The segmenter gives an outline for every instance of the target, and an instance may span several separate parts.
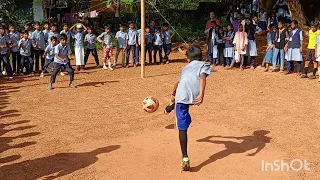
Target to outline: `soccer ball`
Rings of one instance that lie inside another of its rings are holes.
[[[156,98],[152,97],[148,97],[144,99],[142,103],[143,107],[143,108],[146,112],[151,113],[157,111],[157,110],[159,107],[159,102]]]

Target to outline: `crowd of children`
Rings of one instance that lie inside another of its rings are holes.
[[[89,55],[92,54],[95,60],[97,67],[100,67],[99,59],[96,46],[98,42],[102,43],[104,53],[103,69],[115,70],[120,52],[122,56],[122,61],[121,66],[129,68],[130,54],[133,53],[133,66],[136,67],[139,65],[141,54],[141,29],[137,30],[134,23],[130,21],[128,31],[125,24],[121,24],[119,30],[114,37],[110,26],[105,26],[105,32],[98,36],[95,35],[92,27],[87,27],[81,23],[77,23],[71,27],[67,24],[63,24],[63,30],[59,33],[56,24],[44,23],[43,28],[39,22],[27,23],[24,31],[20,34],[14,25],[9,25],[3,21],[0,27],[0,59],[3,63],[4,68],[3,75],[7,74],[10,79],[15,75],[26,74],[40,74],[40,77],[44,77],[49,70],[50,63],[54,68],[52,76],[56,76],[59,73],[64,76],[64,71],[68,71],[71,77],[74,70],[70,64],[70,58],[67,54],[71,54],[71,42],[74,41],[74,53],[76,69],[79,71],[84,68],[88,61]],[[172,47],[172,36],[175,34],[169,29],[169,25],[165,23],[160,27],[156,27],[153,20],[151,26],[145,28],[146,53],[144,56],[148,55],[149,58],[145,65],[152,64],[169,63],[169,57]],[[113,65],[111,60],[114,38],[116,41],[116,53],[114,58]],[[55,82],[55,77],[51,77],[51,83]],[[12,62],[9,60],[11,55]],[[58,53],[62,53],[60,57]],[[50,90],[52,85],[49,85]]]
[[[309,40],[308,51],[306,55],[305,62],[304,72],[302,72],[303,53],[303,42],[304,38],[302,29],[298,26],[298,21],[294,20],[287,24],[284,19],[278,20],[272,13],[269,23],[259,21],[260,26],[255,22],[259,20],[253,18],[251,13],[247,12],[244,19],[241,12],[237,12],[237,19],[228,25],[226,32],[219,26],[215,20],[211,20],[211,26],[204,32],[207,36],[207,59],[212,65],[213,71],[215,66],[221,65],[227,68],[225,69],[232,69],[236,63],[240,63],[240,69],[243,70],[248,64],[249,57],[251,61],[251,69],[255,69],[257,67],[256,58],[258,54],[257,49],[256,34],[267,32],[267,49],[261,67],[265,68],[265,71],[277,72],[280,66],[280,72],[286,74],[290,74],[295,72],[295,63],[297,67],[296,73],[303,78],[316,79],[320,58],[320,30],[318,30],[318,23],[312,22],[309,33]],[[314,68],[311,76],[308,76],[309,62],[313,62]],[[266,21],[266,13],[262,10],[263,16],[263,21]],[[287,69],[285,73],[285,63],[286,62]],[[223,52],[223,56],[221,57],[221,52]]]

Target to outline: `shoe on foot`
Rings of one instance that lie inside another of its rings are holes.
[[[308,75],[306,74],[304,74],[300,77],[303,78],[308,78]]]
[[[53,89],[52,85],[49,85],[48,88],[48,90],[53,90]]]
[[[67,75],[63,72],[60,72],[61,77],[62,76],[63,76]]]
[[[190,171],[191,167],[190,166],[190,159],[187,157],[186,157],[182,159],[181,168],[181,172],[184,171]]]
[[[74,88],[76,88],[76,85],[72,84],[69,84],[69,87]]]
[[[111,67],[109,67],[109,70],[113,71],[114,69]]]
[[[103,69],[107,69],[106,70],[109,68],[105,65],[104,64]]]
[[[42,79],[44,77],[44,73],[41,73],[40,76]]]
[[[309,79],[317,79],[317,77],[313,75],[309,76]]]

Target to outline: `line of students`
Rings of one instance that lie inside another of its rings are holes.
[[[304,72],[302,72],[303,53],[303,34],[302,30],[298,27],[298,21],[295,20],[294,19],[289,27],[289,31],[285,28],[285,23],[279,20],[278,27],[279,28],[270,26],[268,28],[269,31],[267,35],[268,45],[267,52],[264,58],[264,61],[266,65],[265,71],[269,71],[269,65],[273,64],[272,72],[277,72],[277,65],[280,64],[280,72],[284,73],[285,59],[287,62],[287,71],[285,74],[289,74],[294,73],[294,62],[298,63],[297,64],[297,75],[305,78],[316,79],[316,72],[317,74],[320,58],[319,59],[320,51],[320,30],[318,30],[318,23],[312,23],[309,32],[309,40],[304,69]],[[309,65],[313,61],[313,71],[311,76],[308,76]]]

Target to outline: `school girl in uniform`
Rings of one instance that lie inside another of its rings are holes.
[[[255,59],[258,54],[257,51],[257,47],[256,43],[255,34],[258,33],[262,32],[261,28],[257,27],[259,26],[254,25],[252,19],[248,18],[246,18],[246,21],[245,30],[247,34],[248,38],[248,46],[247,53],[245,57],[245,62],[244,64],[245,66],[249,56],[251,57],[251,69],[255,69],[256,67],[256,59]]]
[[[229,69],[232,67],[230,66],[232,61],[233,61],[234,57],[234,47],[233,42],[234,34],[235,34],[233,30],[233,25],[231,24],[229,24],[227,28],[228,30],[228,32],[226,32],[224,37],[225,43],[224,55],[226,62],[226,68]]]
[[[274,46],[276,35],[277,29],[276,27],[272,27],[272,25],[269,25],[268,29],[267,38],[267,42],[268,48],[267,46],[266,53],[264,59],[264,61],[266,65],[265,72],[269,71],[269,66],[272,62],[273,58],[273,56],[275,45]]]
[[[302,65],[303,58],[302,57],[302,51],[303,35],[302,30],[298,28],[298,22],[297,20],[293,20],[291,24],[291,26],[292,30],[289,33],[289,37],[287,55],[287,59],[288,65],[287,63],[288,68],[288,72],[285,74],[290,74],[294,72],[294,62],[297,62],[297,71],[299,76],[301,76],[302,69],[301,65]]]
[[[218,58],[218,42],[217,44],[218,39],[218,35],[216,30],[215,29],[216,25],[215,21],[211,21],[211,28],[207,29],[205,32],[207,35],[207,49],[208,59],[213,67],[214,67]]]

